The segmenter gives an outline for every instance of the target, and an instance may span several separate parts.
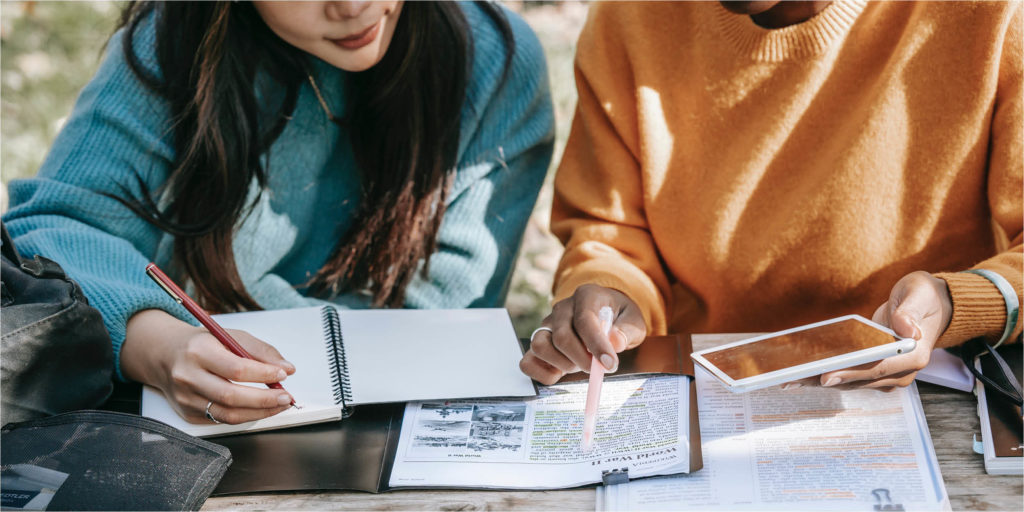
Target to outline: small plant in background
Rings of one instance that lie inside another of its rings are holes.
[[[100,63],[103,49],[116,22],[122,3],[118,2],[0,2],[0,116],[2,127],[0,142],[0,174],[4,183],[13,179],[31,176],[37,171],[48,149],[69,113],[80,90],[91,77]]]

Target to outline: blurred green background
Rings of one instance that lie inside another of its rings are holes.
[[[4,187],[0,194],[0,211],[6,210],[6,185],[10,180],[31,176],[36,172],[71,109],[79,91],[91,77],[99,63],[104,46],[116,22],[123,2],[19,2],[1,1],[0,6],[0,181]],[[519,335],[527,336],[550,310],[551,280],[561,253],[561,246],[548,232],[548,217],[550,212],[552,171],[562,152],[576,101],[572,64],[576,40],[588,9],[583,2],[531,2],[505,1],[506,5],[523,16],[536,32],[546,52],[557,123],[555,156],[548,177],[528,226],[506,305]]]

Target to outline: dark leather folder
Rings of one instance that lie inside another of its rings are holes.
[[[992,392],[985,392],[985,406],[982,410],[987,410],[989,431],[981,434],[991,438],[996,461],[1002,459],[1012,466],[1020,467],[1024,443],[1024,425],[1021,408]],[[1002,346],[998,350],[1013,372],[1012,377],[1021,383],[1022,375],[1022,347],[1020,343]],[[983,356],[978,363],[982,374],[989,376],[997,376],[1003,373],[992,356]],[[986,468],[989,464],[988,454],[986,454]]]
[[[353,415],[341,421],[286,429],[228,436],[208,439],[229,449],[235,459],[213,494],[218,495],[273,491],[318,490],[355,490],[373,492],[387,491],[399,436],[404,404],[360,405]],[[690,355],[692,347],[688,334],[649,338],[636,349],[620,354],[619,372],[606,378],[622,375],[651,374],[672,374],[693,376],[694,368]],[[695,381],[690,381],[690,472],[701,469],[702,462]],[[582,372],[564,376],[563,382],[586,380],[588,376]]]

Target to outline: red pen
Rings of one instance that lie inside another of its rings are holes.
[[[153,263],[149,263],[146,267],[146,274],[157,283],[160,287],[194,316],[220,343],[237,356],[255,360],[228,332],[215,322],[213,318],[188,296],[164,273]],[[279,383],[267,383],[268,388],[284,390],[283,386]],[[291,406],[298,407],[292,397]]]

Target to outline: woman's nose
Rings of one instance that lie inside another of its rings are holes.
[[[337,20],[357,17],[370,5],[371,1],[361,1],[348,0],[344,1],[332,1],[326,2],[325,12],[328,18]]]

